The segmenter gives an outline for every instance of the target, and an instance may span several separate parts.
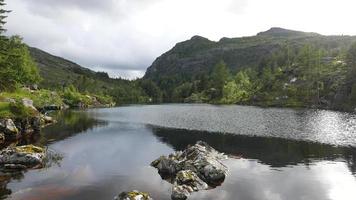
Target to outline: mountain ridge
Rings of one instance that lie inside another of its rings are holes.
[[[346,48],[354,41],[356,41],[356,36],[326,36],[316,33],[297,31],[276,27],[272,27],[271,29],[261,32],[254,36],[230,38],[223,37],[219,41],[215,42],[201,36],[194,36],[190,39],[176,44],[173,48],[159,56],[147,69],[143,79],[157,79],[157,76],[171,76],[182,73],[191,76],[211,71],[212,67],[222,59],[229,67],[231,71],[235,72],[245,67],[257,67],[262,60],[272,55],[277,50],[287,43],[291,46],[296,47],[300,47],[306,44],[310,44],[318,46],[323,46],[330,50],[341,50],[338,48]]]

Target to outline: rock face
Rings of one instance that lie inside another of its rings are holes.
[[[1,119],[0,122],[0,131],[1,135],[2,135],[6,138],[15,139],[19,137],[19,131],[15,124],[12,120],[13,119]]]
[[[123,192],[114,198],[116,200],[153,200],[149,195],[148,193],[144,192],[140,192],[138,191],[134,190],[130,192]]]
[[[31,145],[25,145],[27,146],[9,147],[0,151],[0,167],[3,169],[18,169],[20,170],[32,168],[42,167],[44,163],[44,160],[46,156],[46,150],[40,147],[35,146]]]
[[[206,143],[199,141],[194,146],[189,146],[183,151],[179,151],[169,155],[170,156],[162,156],[151,163],[151,166],[157,168],[160,175],[173,184],[171,199],[176,200],[187,199],[192,192],[208,189],[210,187],[215,187],[221,184],[225,179],[227,171],[227,167],[220,162],[228,157],[227,156],[217,151]]]

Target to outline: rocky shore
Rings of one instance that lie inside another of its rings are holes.
[[[43,114],[36,109],[33,105],[33,101],[25,98],[18,104],[21,108],[23,106],[29,114],[24,115],[20,115],[9,118],[8,117],[0,119],[0,143],[2,143],[17,140],[21,138],[35,133],[39,133],[41,128],[48,125],[57,122],[51,117]]]

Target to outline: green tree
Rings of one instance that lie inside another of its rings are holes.
[[[183,84],[175,88],[173,92],[173,101],[176,102],[183,102],[185,98],[188,98],[193,92],[192,88],[193,84],[191,83],[183,83]]]
[[[348,63],[349,68],[354,69],[355,69],[356,72],[356,42],[354,42],[351,46],[347,53],[346,59],[347,65]]]
[[[223,90],[224,86],[229,79],[230,74],[228,69],[224,61],[220,61],[214,68],[212,73],[211,75],[212,81],[212,85],[211,87],[216,89],[216,96],[212,98],[215,98],[220,99],[223,95]]]
[[[6,14],[10,12],[10,11],[3,9],[5,5],[6,5],[5,0],[0,0],[0,33],[1,37],[2,35],[6,30],[4,27],[4,26],[6,23],[5,18],[6,20],[7,16]]]
[[[13,36],[8,39],[3,41],[4,49],[0,54],[0,90],[10,90],[15,88],[19,84],[31,84],[40,82],[40,77],[37,66],[30,55],[29,51],[26,45],[22,41],[22,39],[18,36]]]
[[[151,80],[144,80],[140,82],[140,85],[144,92],[151,98],[151,102],[158,103],[160,103],[162,100],[162,93],[159,87]]]
[[[251,99],[251,98],[255,91],[254,92],[253,84],[250,79],[249,75],[244,71],[240,71],[236,76],[234,81],[230,81],[225,84],[223,91],[223,95],[222,102],[225,103],[238,103],[245,102]]]

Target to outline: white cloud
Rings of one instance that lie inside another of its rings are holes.
[[[353,10],[356,6],[354,0],[302,0],[298,1],[284,0],[273,0],[267,1],[253,0],[129,0],[12,0],[7,2],[9,8],[13,10],[8,19],[7,27],[10,34],[19,34],[23,36],[26,42],[54,54],[67,58],[92,69],[109,71],[112,76],[127,76],[142,74],[155,58],[172,47],[175,43],[189,38],[194,35],[201,35],[213,40],[217,40],[224,36],[229,37],[252,35],[276,26],[305,31],[318,32],[324,34],[356,34],[356,29],[353,25],[356,14]]]

